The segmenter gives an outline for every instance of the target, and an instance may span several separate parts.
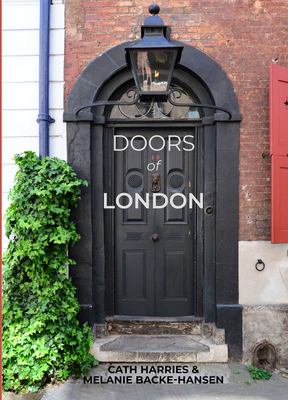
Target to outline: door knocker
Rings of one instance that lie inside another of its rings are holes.
[[[151,183],[150,188],[152,192],[159,192],[160,190],[160,175],[156,173],[155,173],[151,175]]]
[[[256,270],[260,272],[264,270],[265,268],[265,263],[261,260],[263,259],[258,259],[257,263],[255,265]],[[260,265],[261,267],[258,266]]]

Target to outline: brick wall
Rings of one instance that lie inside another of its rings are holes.
[[[227,74],[233,84],[239,103],[242,116],[240,146],[240,185],[239,189],[240,203],[240,225],[239,240],[270,240],[270,163],[269,156],[262,160],[261,153],[269,151],[269,63],[274,62],[288,68],[287,40],[288,36],[288,0],[222,0],[172,1],[159,1],[161,17],[166,25],[170,25],[172,29],[172,38],[179,40],[197,48],[215,60]],[[66,20],[65,97],[67,97],[74,83],[85,67],[95,58],[110,48],[124,41],[140,38],[140,28],[148,14],[148,8],[152,1],[142,0],[128,1],[66,0]]]

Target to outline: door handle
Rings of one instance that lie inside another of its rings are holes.
[[[159,239],[159,235],[157,234],[153,234],[150,238],[151,241],[153,242],[157,242]]]

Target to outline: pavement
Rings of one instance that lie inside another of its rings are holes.
[[[288,400],[288,380],[280,370],[275,370],[268,381],[254,381],[246,369],[245,365],[238,364],[164,363],[147,363],[143,364],[129,363],[103,363],[91,370],[85,380],[81,379],[74,380],[70,378],[65,383],[49,385],[39,393],[22,395],[4,394],[2,400],[95,400],[156,400],[160,399],[167,400],[240,400]]]

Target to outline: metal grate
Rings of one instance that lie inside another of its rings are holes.
[[[178,174],[174,174],[172,175],[171,175],[169,180],[170,186],[174,188],[178,188],[182,186],[184,182],[184,180],[182,176]]]
[[[142,180],[141,176],[137,175],[138,174],[134,174],[132,175],[128,178],[128,182],[129,186],[133,188],[137,188],[141,186],[142,182]]]

